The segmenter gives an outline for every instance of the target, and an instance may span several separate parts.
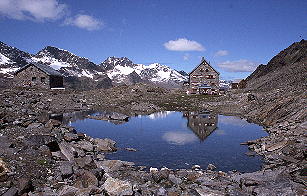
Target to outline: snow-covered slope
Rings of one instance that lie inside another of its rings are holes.
[[[132,61],[125,57],[119,58],[114,57],[110,57],[104,61],[101,65],[103,67],[107,70],[106,72],[109,78],[115,83],[119,84],[123,83],[127,84],[127,77],[134,73],[135,76],[138,75],[142,81],[147,82],[164,85],[169,84],[169,85],[174,84],[179,84],[187,80],[187,77],[182,75],[175,70],[167,66],[156,63],[148,65],[138,64],[134,64]]]
[[[2,42],[0,42],[0,75],[4,77],[11,77],[14,71],[30,62],[39,62],[48,65],[62,73],[67,84],[74,88],[80,88],[84,89],[93,88],[107,88],[116,85],[124,84],[128,85],[141,82],[150,83],[166,87],[178,87],[182,82],[187,80],[188,78],[177,71],[167,66],[156,63],[148,65],[138,64],[134,63],[126,57],[119,58],[115,57],[108,57],[105,61],[98,65],[83,57],[80,57],[66,50],[51,46],[46,47],[34,55],[20,50],[14,47],[9,46]]]
[[[220,80],[219,86],[222,88],[227,89],[229,89],[232,82],[231,80]]]
[[[27,53],[16,48],[8,45],[2,42],[0,42],[0,74],[4,74],[0,76],[3,77],[7,77],[11,78],[14,71],[23,66],[29,62],[31,58],[31,54]]]
[[[12,64],[13,62],[8,58],[4,55],[0,53],[0,63],[1,65],[6,64]]]
[[[94,63],[83,57],[80,57],[66,50],[55,47],[49,46],[42,50],[37,53],[32,59],[34,62],[38,62],[43,63],[49,65],[53,68],[61,72],[65,75],[68,76],[85,77],[93,79],[97,76],[102,75],[104,75],[104,70],[100,67],[98,66]]]

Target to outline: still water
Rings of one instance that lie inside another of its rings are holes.
[[[240,145],[240,143],[268,135],[261,126],[248,122],[237,117],[231,116],[216,115],[208,113],[184,112],[173,112],[167,111],[144,116],[130,117],[127,122],[120,122],[114,123],[107,121],[86,118],[77,120],[68,124],[75,127],[77,131],[85,133],[93,137],[102,138],[110,138],[116,141],[120,151],[106,155],[108,159],[116,159],[133,162],[137,165],[144,165],[150,167],[156,167],[160,168],[164,166],[172,169],[181,168],[191,168],[191,166],[197,164],[204,168],[210,163],[214,164],[218,170],[224,171],[237,170],[243,172],[248,172],[255,171],[261,168],[262,161],[259,156],[251,157],[245,154],[248,150],[247,146]],[[125,151],[127,147],[136,149],[136,152]],[[96,112],[94,115],[100,114]]]

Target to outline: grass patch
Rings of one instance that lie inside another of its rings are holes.
[[[42,165],[47,165],[48,163],[48,161],[43,159],[39,159],[35,162],[37,162],[37,164]]]

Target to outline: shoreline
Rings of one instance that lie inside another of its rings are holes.
[[[128,95],[131,89],[139,89],[139,94],[135,93],[129,101],[120,98],[112,100],[115,104],[110,106],[108,96],[99,101],[97,97],[101,97],[101,91],[93,91],[83,94],[67,93],[64,105],[56,103],[63,94],[56,94],[42,92],[41,96],[34,95],[30,92],[24,92],[25,100],[30,100],[27,106],[17,95],[21,93],[12,91],[12,95],[4,91],[0,92],[3,101],[7,99],[13,102],[8,106],[7,102],[1,104],[3,109],[13,108],[11,112],[18,119],[8,119],[7,125],[0,129],[1,148],[10,150],[0,151],[1,156],[9,172],[7,179],[12,183],[0,182],[0,193],[22,189],[20,179],[26,179],[24,184],[32,184],[33,189],[26,189],[34,195],[41,193],[52,195],[64,195],[69,192],[77,195],[82,193],[98,195],[106,193],[110,195],[117,195],[112,188],[116,183],[121,193],[130,194],[163,194],[184,195],[213,193],[218,195],[239,193],[244,195],[265,193],[275,194],[279,192],[285,194],[304,194],[306,183],[303,176],[306,155],[303,147],[306,142],[304,131],[307,126],[300,118],[291,118],[285,121],[286,116],[279,117],[264,109],[272,109],[266,105],[266,100],[259,100],[262,92],[240,92],[220,97],[214,97],[212,101],[189,98],[191,108],[196,107],[216,111],[223,110],[227,114],[234,113],[253,122],[262,122],[269,136],[246,142],[250,149],[263,157],[266,162],[260,171],[249,173],[243,173],[221,172],[196,168],[192,170],[187,169],[176,171],[165,169],[151,172],[146,172],[128,162],[105,160],[103,154],[99,153],[96,149],[112,150],[112,141],[107,141],[108,145],[104,145],[96,139],[76,134],[74,128],[65,126],[55,121],[41,120],[38,111],[50,110],[67,111],[74,108],[80,110],[103,106],[99,103],[105,102],[104,106],[112,107],[117,111],[124,111],[128,114],[144,113],[164,110],[167,102],[170,108],[184,109],[188,105],[183,103],[187,97],[179,93],[174,93],[172,98],[167,97],[165,92],[159,88],[155,89],[154,94],[159,94],[158,98],[144,92],[149,87],[145,85],[135,85],[124,90],[120,88],[121,94],[115,92],[119,89],[112,90],[119,95]],[[42,173],[49,182],[55,181],[48,186],[35,177],[38,174],[23,177],[26,172],[22,168],[29,170],[27,163],[35,162],[32,169]],[[33,160],[31,153],[44,159]],[[182,100],[176,99],[176,95],[184,96]],[[26,146],[34,151],[29,153],[24,147]],[[163,101],[157,104],[156,99],[161,97]],[[304,108],[299,108],[298,113],[304,116],[303,112],[299,113]],[[135,107],[140,105],[143,107],[143,111]],[[282,98],[287,103],[289,96]],[[1,116],[1,120],[6,119],[7,115]],[[20,166],[18,162],[25,162],[26,164]],[[249,100],[250,94],[254,95],[253,99]],[[15,155],[17,151],[22,159]],[[63,157],[58,151],[68,156]],[[270,116],[266,119],[265,112]],[[12,171],[12,164],[16,170]],[[152,96],[155,100],[147,98]]]

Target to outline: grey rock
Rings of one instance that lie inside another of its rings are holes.
[[[208,170],[212,171],[216,169],[216,166],[212,164],[210,164],[207,166],[207,170]]]
[[[59,147],[62,153],[66,158],[69,161],[73,161],[74,159],[74,152],[75,150],[72,145],[68,144],[68,143],[63,141],[63,143],[62,141],[59,145]]]
[[[22,178],[18,180],[18,191],[19,189],[18,193],[19,195],[23,195],[22,194],[30,192],[34,190],[34,188],[32,184],[32,181],[30,179],[24,178]]]
[[[116,160],[106,160],[104,161],[96,161],[95,163],[97,167],[97,168],[101,168],[103,169],[107,172],[112,171],[116,171],[123,167],[129,166],[133,166],[134,164],[135,163],[131,162]]]
[[[171,182],[177,185],[182,183],[182,180],[174,175],[175,174],[170,174],[168,177]]]
[[[15,187],[11,187],[8,191],[3,194],[2,196],[18,196],[18,191]]]
[[[9,170],[6,163],[0,158],[0,182],[5,182],[7,180],[8,176]]]
[[[107,193],[112,196],[123,195],[133,195],[132,186],[128,181],[123,181],[115,178],[109,177],[102,186]]]
[[[65,187],[64,185],[58,193],[59,196],[76,196],[76,193],[79,189],[75,187],[71,186],[67,186],[67,184]]]
[[[129,117],[130,116],[127,116],[123,114],[116,113],[112,113],[109,117],[110,119],[115,120],[127,121]]]
[[[87,170],[83,170],[78,173],[76,178],[75,187],[82,188],[87,188],[91,186],[98,186],[98,180],[95,175],[91,172]]]
[[[73,174],[73,170],[72,163],[67,161],[63,162],[60,163],[60,168],[61,174],[63,178],[67,178],[71,176]]]
[[[169,171],[167,170],[163,170],[156,172],[152,173],[152,177],[155,182],[158,183],[159,183],[163,180],[167,180],[169,176]]]
[[[63,137],[64,137],[65,140],[69,142],[78,140],[79,138],[77,134],[71,133],[65,133]]]
[[[97,138],[93,140],[95,141],[94,142],[96,145],[98,150],[101,151],[116,151],[116,147],[115,146],[116,142],[108,138],[102,139]]]
[[[79,141],[77,144],[78,147],[88,152],[92,152],[94,148],[92,143],[88,141]]]
[[[127,147],[129,148],[125,148],[125,150],[133,152],[136,152],[137,150],[133,148]]]
[[[162,187],[158,189],[156,193],[157,196],[166,196],[167,195],[166,190]]]
[[[85,166],[89,166],[92,162],[93,160],[91,156],[87,156],[83,157],[75,158],[75,160],[77,164],[80,168],[84,168]]]

